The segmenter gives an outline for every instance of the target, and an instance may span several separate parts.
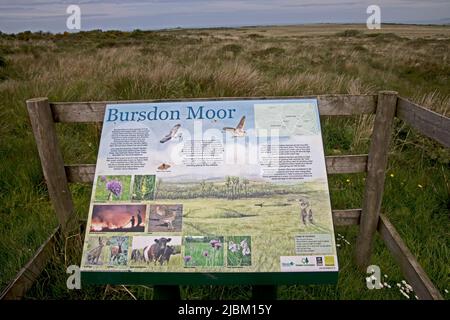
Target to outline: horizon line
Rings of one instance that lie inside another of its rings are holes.
[[[207,26],[189,27],[176,27],[154,28],[140,29],[142,28],[128,29],[122,29],[106,28],[108,29],[95,28],[83,30],[72,30],[56,32],[40,30],[33,31],[27,30],[10,33],[4,32],[0,29],[0,34],[10,35],[14,35],[27,32],[36,33],[43,33],[56,35],[66,33],[74,33],[98,31],[105,32],[117,31],[124,32],[129,32],[138,31],[149,32],[151,31],[155,32],[181,30],[203,30],[226,29],[260,28],[287,27],[293,27],[325,25],[333,25],[337,26],[341,25],[365,25],[365,22],[314,22],[310,23],[304,23],[272,24],[250,25]],[[381,29],[374,29],[377,30],[382,30],[382,25],[421,26],[433,26],[450,27],[450,22],[439,23],[435,22],[385,22],[381,24]]]

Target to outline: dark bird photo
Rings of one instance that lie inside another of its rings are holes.
[[[245,121],[245,116],[243,116],[240,120],[236,128],[229,127],[225,127],[222,129],[226,132],[230,132],[231,133],[233,137],[241,137],[245,136],[246,132],[244,129]]]
[[[160,143],[164,143],[176,137],[177,132],[181,126],[180,124],[176,124],[170,131],[169,133],[160,140]]]

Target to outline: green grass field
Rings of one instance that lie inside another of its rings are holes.
[[[234,200],[218,199],[183,199],[183,234],[195,236],[212,236],[251,235],[254,249],[253,261],[255,266],[264,266],[265,271],[279,271],[279,261],[275,258],[281,255],[296,255],[293,244],[294,238],[300,232],[328,233],[332,227],[331,216],[326,214],[329,210],[329,204],[320,200],[326,193],[319,191],[313,192],[308,193],[316,213],[314,225],[302,225],[300,217],[300,211],[297,202],[292,201],[294,194],[264,198],[255,198]],[[254,205],[259,203],[265,203],[262,207]],[[170,200],[176,204],[178,200]],[[317,202],[312,201],[317,198]]]
[[[53,35],[41,33],[0,34],[0,92],[0,287],[4,288],[56,226],[57,221],[49,199],[24,101],[32,97],[46,96],[52,101],[72,101],[240,96],[307,95],[331,93],[365,94],[385,90],[397,90],[400,94],[439,113],[448,115],[450,108],[450,26],[384,26],[382,30],[367,30],[362,25],[324,25],[318,26],[242,28],[236,29],[178,30],[154,32],[87,32]],[[450,298],[443,290],[449,289],[450,260],[449,213],[450,202],[449,163],[449,150],[422,136],[401,122],[396,120],[390,154],[382,210],[396,227],[410,249],[446,299]],[[394,286],[404,278],[382,242],[377,235],[372,263],[379,265],[393,285],[392,289],[368,290],[365,285],[365,274],[356,268],[353,257],[357,231],[357,227],[335,229],[351,243],[338,249],[340,273],[337,286],[283,286],[278,293],[282,299],[405,299]],[[66,289],[66,266],[81,263],[81,234],[68,239],[62,239],[55,255],[27,295],[27,299],[145,299],[152,298],[152,288],[143,286],[86,286],[80,292]],[[367,153],[373,124],[373,116],[321,118],[326,155]],[[66,164],[95,162],[98,150],[99,126],[92,124],[57,124],[57,131]],[[365,174],[332,176],[329,180],[332,207],[338,209],[361,207]],[[183,287],[182,296],[191,299],[249,298],[249,287]],[[86,220],[92,191],[92,185],[73,184],[71,188],[78,217]]]

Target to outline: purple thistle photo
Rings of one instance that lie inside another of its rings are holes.
[[[192,257],[190,256],[184,256],[184,258],[183,258],[185,263],[187,264],[188,263],[192,260]]]
[[[106,176],[100,176],[100,180],[103,182],[106,182],[107,178]]]
[[[217,249],[215,250],[219,250],[222,246],[222,242],[221,244],[220,240],[219,240],[214,239],[209,242],[212,248]]]
[[[206,249],[203,253],[203,256],[208,257],[209,253]]]
[[[106,188],[109,192],[110,190],[110,197],[113,193],[114,196],[118,197],[121,195],[122,191],[122,184],[120,181],[116,180],[112,180],[106,183]]]

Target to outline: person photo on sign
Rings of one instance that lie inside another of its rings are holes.
[[[145,219],[145,205],[94,205],[92,213],[90,228],[90,232],[143,232],[145,228],[144,225],[136,224],[136,215],[140,215],[142,220]]]

